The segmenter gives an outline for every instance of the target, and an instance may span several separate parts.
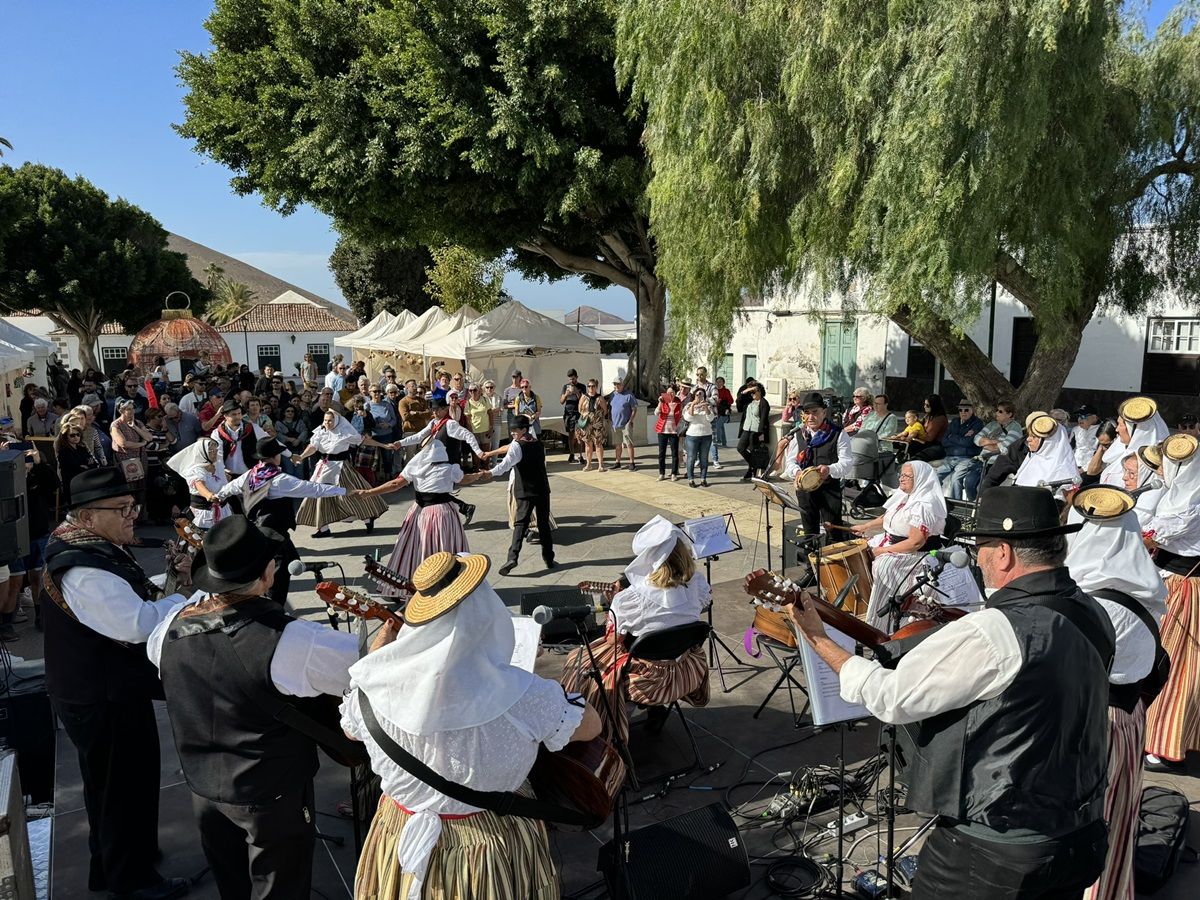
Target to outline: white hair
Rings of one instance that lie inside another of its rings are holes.
[[[47,399],[43,397],[39,397],[34,400],[33,405],[34,407],[49,408],[49,403]]]

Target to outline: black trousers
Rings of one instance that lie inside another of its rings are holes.
[[[513,535],[507,559],[511,563],[517,562],[531,519],[535,512],[543,560],[549,563],[555,559],[552,530],[550,526],[550,496],[546,495],[540,497],[517,499]]]
[[[285,539],[285,543],[280,549],[278,554],[275,558],[276,566],[273,584],[270,593],[270,597],[281,606],[285,606],[290,587],[291,575],[287,567],[292,560],[300,559],[300,555],[287,532],[280,535]]]
[[[89,889],[125,893],[155,885],[162,879],[154,867],[158,849],[158,825],[160,773],[158,732],[152,700],[140,700],[79,704],[53,701],[54,709],[78,755],[89,828]]]
[[[756,432],[744,431],[740,433],[737,445],[737,451],[747,464],[748,469],[747,474],[752,476],[758,472],[758,468],[754,466],[752,459],[753,448],[766,442],[766,437]]]
[[[802,532],[807,535],[817,534],[822,522],[838,525],[843,525],[842,503],[843,499],[843,490],[840,480],[829,479],[817,490],[811,492],[796,490],[796,499],[801,511],[800,515]]]
[[[1107,830],[1103,821],[1099,821],[1061,838],[1030,844],[1003,843],[981,840],[950,827],[937,826],[931,833],[919,855],[916,880],[912,895],[913,900],[1069,900],[1078,900],[1103,871],[1107,847]]]
[[[242,805],[215,802],[193,794],[193,808],[200,828],[202,848],[210,866],[222,900],[291,900],[310,897],[316,829],[312,779],[268,803]]]

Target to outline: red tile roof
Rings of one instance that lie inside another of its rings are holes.
[[[310,303],[272,303],[258,303],[241,316],[223,325],[217,326],[217,330],[222,333],[257,332],[327,332],[346,333],[353,330],[353,326],[324,308]]]

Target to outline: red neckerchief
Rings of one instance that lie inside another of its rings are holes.
[[[804,467],[808,464],[812,451],[828,442],[832,435],[832,425],[827,419],[811,434],[804,447],[797,454],[796,461],[799,466]]]
[[[244,420],[240,432],[237,436],[230,435],[223,422],[217,429],[219,436],[228,443],[235,444],[239,442],[247,436],[247,432],[250,426]]]
[[[431,426],[432,427],[431,436],[435,436],[449,419],[449,417],[443,418],[439,418],[435,417]]]

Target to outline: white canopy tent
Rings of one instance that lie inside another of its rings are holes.
[[[405,324],[398,319],[381,331],[362,343],[360,354],[366,357],[368,376],[373,380],[379,379],[385,366],[391,366],[396,372],[398,382],[410,378],[421,379],[423,370],[421,357],[400,349],[410,341],[438,326],[449,318],[439,307],[434,306]]]
[[[0,380],[3,386],[2,406],[4,415],[16,418],[19,414],[19,405],[24,385],[30,380],[45,386],[47,361],[54,348],[52,344],[26,332],[0,319]],[[33,372],[32,376],[25,376],[31,367]]]
[[[357,330],[339,338],[339,343],[346,347],[356,347],[364,340],[370,337],[390,324],[396,317],[388,311],[384,310]],[[412,315],[404,311],[408,316]]]
[[[401,351],[424,356],[424,348],[461,330],[481,317],[473,307],[465,306],[439,323],[410,339],[399,340],[398,349]]]

